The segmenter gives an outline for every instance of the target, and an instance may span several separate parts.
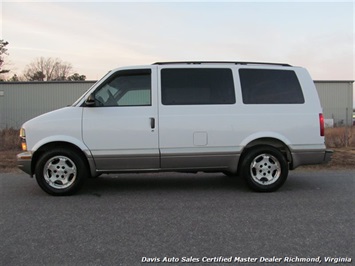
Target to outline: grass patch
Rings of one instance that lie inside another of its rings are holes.
[[[21,145],[19,135],[19,130],[11,128],[7,128],[7,129],[0,130],[0,172],[10,172],[15,171],[16,168],[17,170],[16,154],[21,152]]]
[[[351,147],[355,147],[355,127],[337,127],[335,128],[326,128],[325,131],[325,140],[327,148],[338,148]]]
[[[21,148],[21,144],[19,136],[19,131],[18,129],[8,128],[0,131],[0,151],[13,151],[20,150]]]

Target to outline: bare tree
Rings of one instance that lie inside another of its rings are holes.
[[[86,80],[86,76],[85,75],[81,75],[77,73],[74,73],[74,74],[68,77],[67,79],[70,81],[82,81]]]
[[[10,72],[10,70],[2,69],[2,68],[4,65],[4,55],[8,55],[6,46],[9,44],[8,42],[1,39],[0,40],[0,74],[5,74],[9,72]],[[2,80],[1,77],[0,80]]]
[[[12,77],[6,80],[8,82],[20,82],[24,81],[24,78],[20,76],[17,76],[17,74],[14,74]]]
[[[63,62],[61,59],[57,58],[54,59],[49,57],[49,58],[40,57],[34,60],[33,62],[26,66],[24,73],[24,77],[28,80],[32,81],[36,80],[41,81],[62,80],[66,80],[70,74],[72,70],[72,65],[67,62]]]

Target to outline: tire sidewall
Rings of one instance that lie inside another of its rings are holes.
[[[254,147],[247,151],[243,159],[242,164],[242,175],[246,181],[247,185],[253,190],[259,192],[271,192],[275,191],[281,187],[287,179],[288,173],[288,164],[284,155],[277,149],[271,146],[265,146],[260,146]],[[250,172],[250,167],[253,160],[261,154],[269,154],[276,158],[280,164],[281,172],[279,177],[274,183],[267,185],[262,185],[256,182],[253,178]]]
[[[79,190],[82,186],[84,182],[87,175],[87,171],[86,167],[85,162],[82,157],[78,155],[78,154],[71,150],[61,149],[55,149],[50,151],[45,152],[39,159],[36,165],[35,174],[36,180],[38,184],[43,190],[49,194],[57,196],[71,195]],[[75,165],[76,169],[76,177],[74,182],[70,186],[66,188],[60,189],[55,188],[49,185],[46,181],[43,174],[44,170],[44,167],[49,160],[57,156],[63,156],[67,157],[72,160]]]

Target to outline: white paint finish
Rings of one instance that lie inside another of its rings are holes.
[[[152,78],[152,92],[151,94],[152,106],[128,106],[106,107],[83,107],[83,141],[91,151],[94,157],[100,158],[105,158],[112,161],[109,165],[105,163],[105,159],[96,160],[97,167],[101,169],[105,168],[105,170],[122,169],[122,164],[129,165],[125,162],[122,162],[122,156],[135,156],[140,155],[143,157],[137,159],[136,167],[139,168],[139,160],[144,160],[144,156],[152,158],[150,164],[146,164],[146,168],[159,168],[158,127],[158,122],[155,123],[155,128],[151,128],[151,118],[158,119],[156,84],[156,78]],[[156,77],[155,67],[152,67],[152,77]],[[135,167],[130,164],[130,169]]]
[[[208,143],[208,137],[207,132],[194,132],[193,137],[195,147],[196,146],[206,146]]]
[[[128,156],[133,155],[155,155],[159,158],[158,139],[158,129],[151,129],[150,122],[150,117],[157,117],[157,112],[156,107],[150,106],[148,107],[107,107],[95,108],[85,107],[83,113],[83,140],[94,156],[107,156],[112,158],[124,155]],[[159,159],[157,158],[152,168],[157,168],[159,165]],[[118,162],[114,167],[120,168]],[[101,170],[101,165],[96,166]]]
[[[51,142],[60,141],[68,142],[73,144],[77,146],[83,150],[87,147],[83,144],[81,134],[81,126],[82,108],[78,107],[67,107],[60,109],[44,114],[26,122],[23,126],[26,130],[26,138],[28,150],[34,151],[46,144]]]
[[[67,141],[76,145],[83,150],[90,150],[94,157],[97,169],[111,171],[130,169],[183,169],[185,164],[190,169],[226,168],[238,162],[238,156],[245,146],[255,140],[263,138],[272,138],[283,142],[293,150],[325,149],[324,140],[319,133],[319,113],[322,112],[314,84],[306,70],[298,67],[294,67],[218,64],[206,65],[173,65],[120,68],[111,72],[127,69],[137,69],[150,68],[152,72],[152,106],[123,107],[80,107],[85,100],[86,96],[78,101],[76,107],[65,108],[46,114],[28,122],[24,125],[26,129],[28,146],[31,151],[50,141]],[[177,106],[161,104],[160,69],[172,67],[177,68],[229,68],[233,70],[236,94],[236,103],[227,105],[181,105]],[[305,100],[305,104],[243,104],[238,73],[238,68],[286,69],[295,71],[302,87]],[[155,118],[155,128],[151,128],[151,118]],[[99,81],[91,90],[95,90],[103,81]]]

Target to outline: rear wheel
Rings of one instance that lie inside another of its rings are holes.
[[[269,146],[259,146],[252,149],[246,153],[242,162],[242,170],[241,168],[242,175],[245,179],[248,185],[252,190],[260,192],[270,192],[275,191],[281,187],[287,179],[288,173],[288,164],[286,160],[284,155],[277,149],[273,147]]]
[[[78,191],[83,184],[88,173],[86,164],[83,158],[72,150],[58,149],[54,149],[43,154],[38,161],[35,170],[35,174],[37,182],[44,191],[52,195],[70,195]]]

